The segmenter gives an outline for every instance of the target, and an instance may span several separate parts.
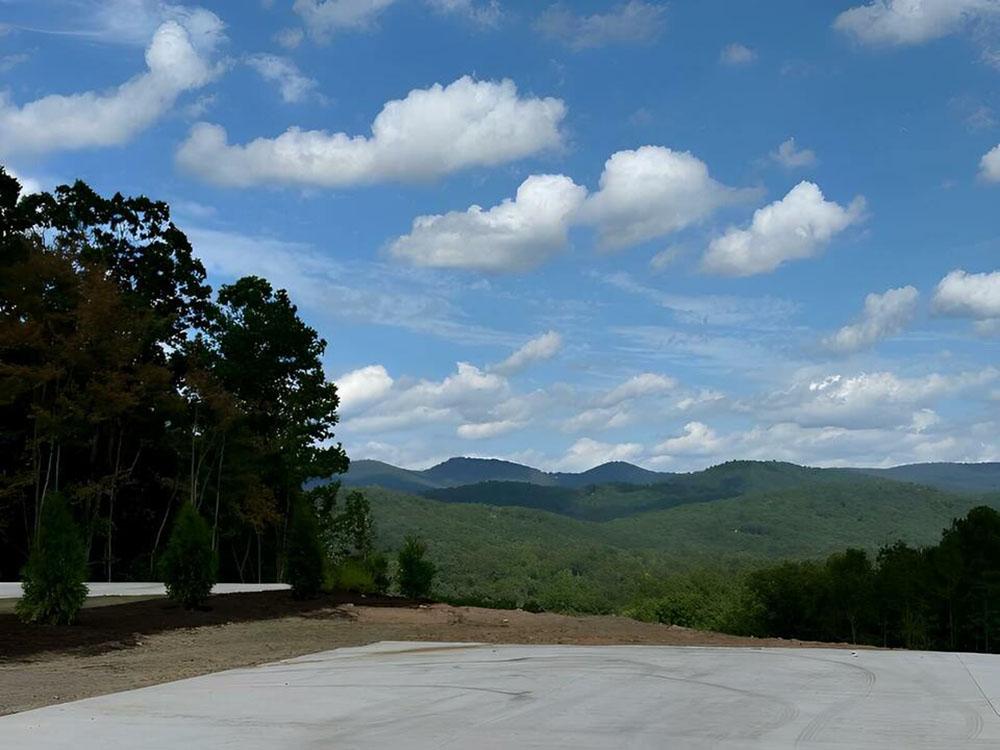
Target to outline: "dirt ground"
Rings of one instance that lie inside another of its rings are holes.
[[[303,602],[294,602],[285,591],[214,596],[205,610],[189,612],[163,599],[135,601],[84,609],[75,625],[67,627],[24,626],[11,613],[0,613],[0,715],[237,667],[243,667],[346,646],[357,646],[385,640],[544,644],[651,644],[685,646],[779,646],[816,645],[792,641],[744,638],[606,616],[584,617],[450,606],[344,595]]]

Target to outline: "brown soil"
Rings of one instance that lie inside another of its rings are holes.
[[[570,644],[655,644],[681,646],[782,646],[815,645],[792,641],[744,638],[606,616],[582,617],[418,603],[403,600],[342,595],[304,602],[293,601],[285,591],[214,596],[205,610],[190,612],[161,599],[84,609],[75,625],[67,627],[43,627],[22,625],[12,614],[0,613],[0,715],[232,668],[248,666],[335,648],[384,641],[421,641]]]

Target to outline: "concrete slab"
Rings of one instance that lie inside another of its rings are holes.
[[[167,595],[163,583],[153,582],[92,582],[87,584],[89,597],[98,597],[121,596],[125,597],[162,596]],[[256,584],[222,583],[215,585],[211,591],[215,594],[255,592],[277,590],[286,590],[290,587],[286,584]],[[0,600],[21,598],[22,593],[21,582],[0,582]]]
[[[87,750],[112,747],[175,748],[238,747],[242,750],[294,748],[609,748],[748,749],[815,748],[865,750],[927,748],[954,750],[1000,747],[1000,658],[987,656],[908,652],[845,651],[816,649],[742,649],[623,646],[609,647],[383,643],[363,648],[337,650],[250,669],[236,670],[0,718],[2,745],[26,750],[57,749]]]

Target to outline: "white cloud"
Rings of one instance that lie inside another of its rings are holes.
[[[567,109],[561,100],[552,98],[520,97],[513,81],[478,81],[466,75],[445,87],[437,83],[429,88],[412,90],[404,99],[387,102],[372,124],[370,137],[291,128],[276,138],[259,138],[245,145],[230,145],[223,127],[202,122],[196,125],[177,153],[179,165],[215,184],[238,186],[276,183],[335,187],[388,181],[429,179],[474,166],[495,166],[561,146],[562,138],[559,127]]]
[[[492,367],[492,371],[507,375],[513,374],[536,362],[543,361],[551,358],[561,350],[563,344],[561,335],[557,332],[551,330],[530,340],[502,362]]]
[[[390,247],[391,254],[398,259],[422,266],[471,269],[498,272],[522,271],[535,267],[566,246],[570,221],[584,200],[587,191],[563,175],[532,175],[521,184],[514,199],[505,199],[501,204],[485,210],[474,204],[467,211],[416,217],[411,232],[395,240]]]
[[[595,48],[618,43],[649,43],[659,35],[664,27],[665,5],[640,0],[631,0],[616,6],[606,13],[598,13],[587,16],[577,15],[566,6],[558,3],[550,6],[535,21],[535,29],[544,35],[559,41],[575,50]]]
[[[638,149],[615,152],[607,161],[600,179],[600,189],[588,198],[581,212],[581,220],[596,225],[602,247],[609,249],[618,249],[672,233],[703,220],[720,207],[751,197],[756,191],[736,190],[725,186],[712,179],[704,162],[688,152],[679,152],[660,146],[644,146]]]
[[[434,10],[440,13],[456,15],[467,19],[478,26],[487,27],[493,27],[498,24],[503,14],[498,0],[486,0],[478,3],[471,0],[426,0],[427,4]]]
[[[43,186],[40,180],[21,174],[17,172],[8,166],[3,167],[8,175],[17,179],[21,186],[21,196],[43,192]]]
[[[936,288],[933,300],[934,309],[940,314],[974,319],[977,332],[985,336],[991,336],[1000,331],[1000,272],[971,274],[961,269],[956,269],[943,278]]]
[[[980,176],[985,180],[991,182],[1000,182],[1000,145],[997,145],[982,157],[980,164]]]
[[[664,393],[676,389],[679,381],[671,377],[660,374],[646,372],[631,377],[605,394],[599,401],[600,405],[607,407],[616,405],[631,399]]]
[[[212,50],[203,44],[216,38],[199,28],[197,36],[176,21],[166,21],[157,29],[144,55],[148,70],[110,91],[100,93],[91,91],[69,95],[52,94],[20,106],[12,104],[7,93],[0,93],[0,148],[4,152],[43,152],[120,145],[130,140],[169,111],[182,93],[202,87],[214,78],[219,69],[207,58]],[[204,22],[204,17],[198,15],[198,22]]]
[[[755,211],[752,222],[747,229],[732,228],[711,242],[703,260],[703,267],[707,272],[733,276],[744,276],[772,272],[785,262],[812,257],[820,253],[833,237],[848,227],[861,221],[864,217],[865,201],[860,195],[846,208],[825,199],[819,187],[812,182],[801,182],[782,199]]]
[[[921,377],[903,377],[888,371],[855,374],[850,376],[835,374],[820,378],[809,378],[797,381],[788,389],[770,394],[758,400],[751,408],[763,418],[780,421],[788,421],[807,426],[831,426],[848,428],[891,427],[905,426],[912,422],[914,412],[939,400],[953,398],[972,391],[981,390],[996,382],[1000,373],[995,367],[955,374],[932,373]]]
[[[834,22],[834,27],[863,43],[871,45],[911,45],[946,36],[961,30],[972,22],[989,18],[1000,13],[1000,0],[873,0],[869,4],[848,9],[839,15]]]
[[[718,453],[725,442],[708,425],[696,421],[685,424],[683,435],[667,439],[653,448],[654,453],[659,456],[692,455],[706,455]]]
[[[611,389],[590,399],[588,407],[563,421],[560,427],[567,432],[579,432],[592,429],[602,430],[620,428],[641,421],[651,413],[662,413],[665,409],[665,404],[640,403],[676,390],[679,386],[678,380],[656,373],[645,372],[630,377]]]
[[[615,461],[624,461],[635,460],[643,454],[643,446],[638,443],[604,443],[588,438],[581,438],[574,443],[556,464],[556,468],[566,471],[584,471],[604,463]]]
[[[525,423],[520,421],[512,420],[496,420],[482,423],[469,423],[461,424],[457,429],[456,433],[460,438],[477,440],[490,438],[505,434],[523,427]]]
[[[634,411],[629,403],[626,403],[611,407],[595,407],[586,409],[564,421],[561,428],[566,432],[573,433],[590,430],[601,430],[621,428],[634,422],[636,418]]]
[[[382,13],[390,6],[394,4],[395,0],[295,0],[293,7],[294,12],[299,15],[311,35],[318,39],[326,39],[334,32],[344,30],[363,30],[371,27]]]
[[[656,288],[642,284],[625,272],[617,272],[609,275],[594,275],[600,280],[620,290],[649,300],[673,312],[677,319],[685,323],[709,326],[739,326],[743,328],[771,328],[784,322],[798,310],[795,304],[782,299],[770,297],[743,297],[710,294],[698,295],[684,295],[665,293]]]
[[[177,4],[160,0],[76,0],[72,3],[62,3],[71,11],[77,11],[71,18],[72,30],[54,32],[90,39],[101,43],[147,47],[160,25],[171,21],[179,24],[186,29],[195,48],[203,52],[212,50],[224,40],[224,25],[216,14],[204,8]]]
[[[439,285],[409,270],[403,275],[393,266],[376,263],[343,263],[307,244],[186,225],[184,230],[213,280],[232,280],[252,273],[269,279],[275,287],[287,289],[296,303],[309,309],[312,315],[328,320],[339,319],[389,326],[445,338],[452,342],[511,347],[516,341],[507,333],[469,322],[453,302],[455,287],[443,283]]]
[[[652,269],[657,272],[661,272],[678,261],[685,251],[685,247],[678,245],[673,245],[656,253],[650,260],[649,264]]]
[[[770,154],[771,159],[788,169],[802,168],[814,165],[817,161],[815,153],[811,150],[798,148],[794,137],[790,137],[779,145],[777,149]]]
[[[264,80],[276,84],[283,99],[286,103],[298,103],[317,96],[317,81],[302,74],[293,61],[287,58],[270,54],[255,54],[246,58],[246,63],[256,71]]]
[[[740,43],[732,43],[723,48],[720,54],[720,62],[727,65],[738,66],[750,64],[756,60],[758,56],[756,51]]]
[[[345,422],[343,427],[351,432],[368,434],[406,429],[418,426],[423,422],[457,422],[466,428],[459,433],[461,437],[488,437],[491,430],[498,434],[505,429],[514,429],[514,424],[524,421],[517,406],[511,404],[509,383],[503,377],[482,370],[468,363],[459,362],[454,373],[439,381],[424,380],[410,381],[396,380],[371,408]]]
[[[383,365],[370,365],[346,373],[335,379],[340,399],[340,409],[341,413],[356,411],[358,407],[379,400],[387,395],[392,388],[394,381]]]
[[[918,290],[911,286],[887,290],[884,294],[871,293],[867,296],[861,318],[858,322],[841,328],[834,334],[824,340],[824,345],[830,349],[842,352],[853,352],[869,347],[886,338],[898,334],[913,317],[916,311],[919,295]]]
[[[6,73],[25,62],[29,59],[29,55],[24,53],[17,53],[1,56],[0,57],[0,73]]]
[[[301,28],[287,27],[275,33],[274,40],[282,47],[288,50],[292,50],[298,48],[304,39],[304,32]]]

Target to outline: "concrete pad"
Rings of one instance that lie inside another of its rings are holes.
[[[23,750],[52,749],[238,747],[242,750],[294,748],[613,748],[746,749],[815,748],[865,750],[919,748],[955,750],[1000,747],[1000,658],[988,656],[912,652],[621,646],[509,646],[385,643],[367,647],[332,651],[250,669],[241,669],[0,718],[2,744]]]
[[[109,597],[113,596],[132,597],[154,597],[166,595],[164,584],[156,582],[92,582],[87,584],[89,597]],[[269,583],[261,584],[221,583],[215,585],[212,590],[213,594],[257,592],[288,589],[289,585]],[[20,582],[0,582],[0,600],[7,599],[19,599],[22,594],[22,587]]]

